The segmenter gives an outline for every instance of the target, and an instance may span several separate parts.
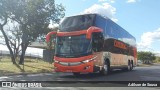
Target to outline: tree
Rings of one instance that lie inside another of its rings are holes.
[[[11,45],[11,42],[10,42],[8,37],[4,29],[4,26],[7,24],[8,20],[8,16],[12,13],[8,12],[7,7],[9,4],[9,2],[4,1],[6,0],[1,0],[0,3],[0,31],[2,32],[6,45],[10,52],[12,62],[14,63],[12,64],[16,64],[13,52],[10,45]]]
[[[141,51],[139,52],[138,53],[138,59],[143,61],[143,63],[148,63],[148,64],[152,62],[154,60],[155,60],[156,57],[154,56],[156,55],[150,52],[147,52]]]
[[[18,56],[20,51],[21,51],[20,47],[22,40],[21,41],[22,33],[18,25],[13,25],[13,26],[11,29],[9,25],[8,27],[9,27],[7,31],[7,34],[9,35],[7,35],[9,39],[9,42],[11,43],[10,47],[11,46],[14,56],[15,59],[17,59],[17,55]],[[12,23],[13,23],[13,22],[12,21]]]
[[[0,17],[1,20],[5,22],[3,23],[2,23],[0,27],[3,27],[7,21],[8,18],[12,20],[17,22],[20,26],[20,30],[22,31],[22,35],[21,40],[22,40],[21,45],[22,52],[20,58],[19,64],[23,64],[24,62],[24,56],[27,48],[30,43],[31,42],[35,41],[38,37],[41,37],[47,34],[50,30],[49,28],[48,30],[48,26],[52,20],[53,23],[58,23],[61,18],[64,17],[64,8],[60,3],[59,5],[54,3],[54,0],[1,0],[0,3],[0,13],[2,13]],[[6,44],[11,54],[14,51],[10,50],[10,44],[6,43],[8,42],[8,38],[5,34],[4,29],[0,28],[5,38]],[[1,10],[2,8],[2,12]]]

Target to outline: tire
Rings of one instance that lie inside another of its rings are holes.
[[[108,62],[104,62],[104,64],[102,70],[100,72],[101,75],[108,75],[110,71],[109,64]]]
[[[131,68],[130,71],[133,70],[133,62],[131,62],[130,67]]]
[[[81,74],[78,72],[74,72],[73,75],[75,76],[79,76]]]
[[[130,71],[133,69],[133,63],[130,61],[128,61],[128,66],[127,70]]]
[[[127,70],[130,71],[131,69],[130,63],[131,64],[129,60],[128,63]]]

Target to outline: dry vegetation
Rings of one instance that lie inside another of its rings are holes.
[[[3,57],[0,61],[0,76],[5,75],[19,74],[26,73],[39,73],[52,72],[54,67],[53,66],[53,65],[47,62],[43,62],[45,61],[39,59],[35,59],[25,58],[25,60],[24,65],[16,65],[12,64],[11,59],[8,57]]]

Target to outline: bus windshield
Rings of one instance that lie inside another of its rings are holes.
[[[62,32],[66,32],[75,31],[76,29],[76,31],[80,30],[84,30],[89,28],[90,27],[94,24],[94,19],[95,15],[89,14],[85,14],[87,15],[81,15],[69,17],[64,18],[61,22],[59,27],[59,31]]]
[[[56,42],[56,50],[55,52],[56,56],[62,57],[66,57],[70,58],[75,57],[79,57],[85,55],[89,55],[91,52],[91,40],[86,39],[86,35],[81,35],[77,36],[65,36],[57,37]]]

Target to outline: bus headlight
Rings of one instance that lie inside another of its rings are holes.
[[[83,63],[87,63],[91,61],[96,60],[94,59],[98,57],[96,56],[92,58],[87,60],[82,61]]]
[[[84,63],[87,63],[91,60],[83,60],[85,61],[81,61]]]
[[[55,60],[54,61],[55,63],[59,63],[59,61]]]

